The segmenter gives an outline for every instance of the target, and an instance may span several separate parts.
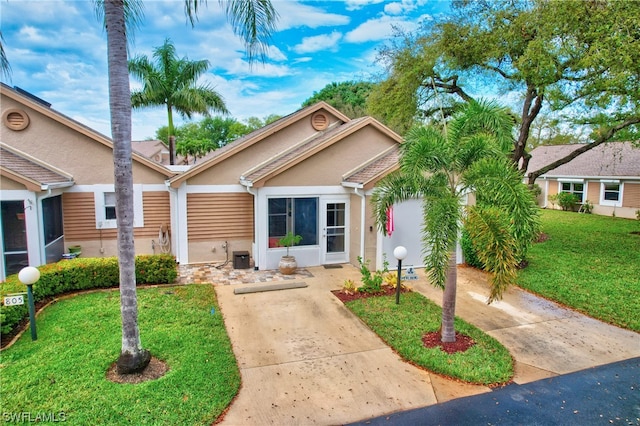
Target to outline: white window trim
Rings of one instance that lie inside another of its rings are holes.
[[[558,191],[557,189],[558,194],[564,192],[562,187],[564,183],[570,183],[573,190],[575,184],[583,184],[583,198],[582,203],[586,202],[587,198],[588,190],[588,183],[583,179],[579,179],[563,178],[558,180]],[[571,191],[573,193],[577,191]]]
[[[622,207],[623,193],[624,183],[617,180],[600,180],[600,199],[599,204],[605,206]],[[619,194],[618,201],[606,200],[605,197],[605,184],[619,184]]]
[[[117,223],[115,219],[107,220],[105,216],[105,193],[115,192],[114,185],[94,185],[95,218],[96,228],[99,229],[113,229],[117,228]],[[143,198],[143,189],[141,184],[133,184],[134,212],[134,228],[144,227]]]

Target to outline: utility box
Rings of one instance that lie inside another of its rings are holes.
[[[233,265],[234,269],[250,269],[250,259],[248,251],[233,251]]]

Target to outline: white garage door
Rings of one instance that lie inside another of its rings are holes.
[[[403,267],[411,265],[415,267],[424,267],[423,257],[424,258],[421,235],[422,233],[422,200],[411,200],[395,205],[393,210],[394,222],[394,230],[391,236],[382,237],[382,251],[386,256],[390,270],[397,266],[397,262],[393,255],[394,248],[400,245],[404,246],[407,250],[408,254],[403,263]],[[458,263],[461,263],[462,255],[458,246]]]

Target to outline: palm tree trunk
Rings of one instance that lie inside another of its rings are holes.
[[[455,310],[457,286],[457,254],[455,248],[450,254],[446,281],[443,296],[441,335],[441,342],[456,342],[454,321],[455,317]]]
[[[131,104],[127,58],[127,41],[125,25],[124,0],[105,0],[104,4],[108,49],[109,96],[114,157],[114,178],[116,198],[116,209],[117,231],[122,327],[122,346],[120,355],[117,361],[117,371],[123,375],[143,370],[150,362],[150,352],[142,349],[139,335],[135,271],[135,252],[133,234],[133,186],[131,132]]]
[[[175,165],[175,141],[174,128],[172,116],[172,106],[169,104],[167,104],[168,124],[168,129],[169,135],[168,139],[169,147],[169,155],[170,165]]]

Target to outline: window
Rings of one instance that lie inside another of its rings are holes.
[[[94,192],[95,214],[96,224],[96,228],[101,229],[112,229],[117,227],[116,216],[116,203],[115,190],[113,185],[94,185]],[[133,200],[134,204],[134,227],[144,227],[143,212],[143,198],[142,185],[138,184],[134,184]]]
[[[600,202],[601,205],[614,206],[622,206],[622,184],[618,181],[601,181]]]
[[[108,192],[104,194],[104,199],[105,219],[109,220],[116,219],[116,201],[115,192]]]
[[[278,247],[278,240],[284,236],[289,232],[302,236],[302,240],[298,246],[318,245],[318,198],[273,198],[268,200],[268,214],[269,248]]]
[[[577,196],[579,204],[584,202],[584,183],[570,182],[561,182],[561,192],[566,192],[571,193]]]

